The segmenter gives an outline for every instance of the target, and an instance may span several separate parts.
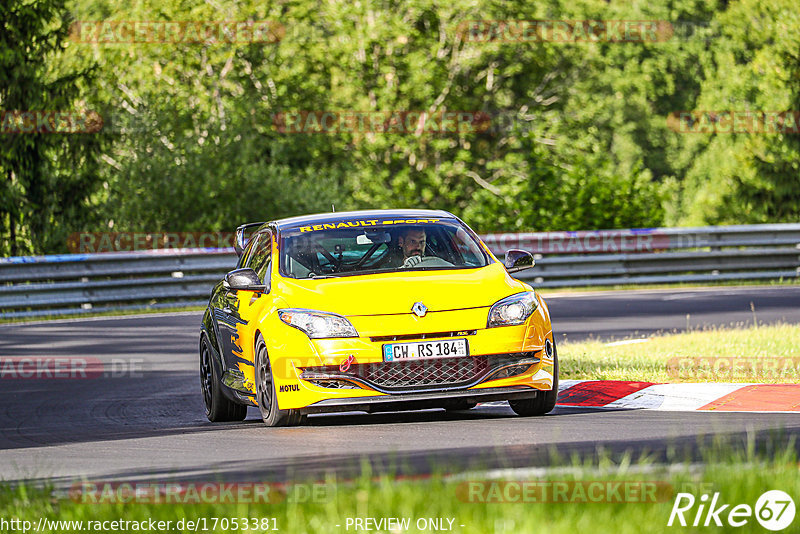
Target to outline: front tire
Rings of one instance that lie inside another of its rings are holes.
[[[247,406],[233,402],[224,396],[221,390],[220,380],[213,362],[212,350],[208,340],[204,335],[201,340],[200,355],[200,378],[206,414],[209,421],[214,422],[242,421],[246,418]]]
[[[265,425],[269,427],[294,426],[300,423],[306,418],[296,410],[282,410],[278,408],[277,398],[271,365],[263,338],[259,335],[257,343],[255,360],[256,392],[258,407]]]
[[[553,381],[553,386],[551,390],[537,392],[536,397],[530,399],[514,400],[509,401],[509,405],[516,414],[522,416],[541,416],[546,414],[553,410],[557,402],[559,386],[559,367],[555,342],[553,342],[553,358],[554,362]]]

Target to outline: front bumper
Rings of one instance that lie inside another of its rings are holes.
[[[505,354],[417,360],[398,362],[378,362],[349,365],[345,371],[339,366],[318,366],[305,368],[300,375],[300,379],[326,389],[365,389],[386,394],[409,394],[430,391],[444,392],[469,388],[486,381],[517,376],[525,373],[541,361],[535,352],[528,353]]]
[[[505,400],[509,392],[530,397],[540,390],[551,390],[553,382],[553,361],[544,352],[544,340],[553,336],[546,311],[540,307],[525,325],[494,328],[486,328],[487,309],[460,310],[443,313],[430,313],[423,320],[411,316],[349,317],[360,335],[356,338],[311,340],[302,332],[277,322],[265,327],[265,331],[282,332],[282,336],[270,338],[268,347],[276,388],[278,404],[281,409],[296,409],[309,413],[319,411],[362,410],[358,406],[396,405],[408,402],[425,404],[437,399],[434,405],[443,406],[442,401],[464,395],[468,396],[491,390],[500,397],[487,393],[491,400]],[[382,346],[387,343],[410,341],[422,337],[430,340],[464,338],[468,340],[468,357],[421,360],[410,362],[384,362]],[[349,359],[350,365],[341,365]]]
[[[538,391],[525,386],[512,386],[442,392],[415,393],[388,396],[336,398],[322,400],[299,410],[302,414],[308,414],[351,411],[377,412],[382,411],[414,410],[443,407],[459,402],[470,403],[526,399],[538,396]]]

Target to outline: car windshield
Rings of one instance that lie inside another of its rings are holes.
[[[330,277],[413,270],[435,270],[476,268],[485,266],[491,261],[480,245],[474,233],[456,220],[440,220],[433,222],[424,219],[419,221],[375,220],[334,221],[308,226],[285,229],[281,230],[280,255],[280,268],[283,276],[297,279]]]

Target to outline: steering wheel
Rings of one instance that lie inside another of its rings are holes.
[[[422,258],[411,266],[406,266],[405,263],[399,268],[406,268],[429,267],[446,267],[453,266],[453,264],[447,261],[435,256],[427,256]]]

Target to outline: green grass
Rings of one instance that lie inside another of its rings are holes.
[[[205,518],[209,532],[264,532],[260,529],[210,528],[213,518],[272,518],[281,533],[322,533],[355,532],[346,528],[348,518],[409,518],[412,526],[408,532],[419,532],[413,524],[421,518],[453,518],[453,532],[475,533],[606,532],[622,534],[699,531],[666,526],[678,491],[690,493],[699,499],[702,494],[720,493],[720,503],[754,505],[763,492],[775,489],[785,491],[796,499],[800,494],[800,475],[794,447],[785,445],[770,453],[757,453],[752,445],[739,450],[709,447],[701,464],[679,463],[668,466],[653,464],[646,457],[631,461],[629,455],[615,461],[606,456],[591,465],[575,460],[565,468],[553,468],[544,472],[514,472],[491,478],[480,472],[449,477],[436,475],[428,479],[408,480],[390,476],[371,477],[368,470],[357,481],[343,482],[327,479],[324,497],[302,502],[203,504],[82,503],[76,498],[55,498],[50,488],[37,489],[24,485],[0,488],[0,519],[16,518],[37,523],[40,517],[64,521],[149,520],[172,521],[170,532],[189,532],[185,521]],[[497,502],[498,493],[490,493],[491,484],[504,480],[550,488],[568,483],[571,489],[550,502],[540,502],[542,493],[537,491],[526,498],[511,494],[513,502]],[[622,493],[622,502],[595,501],[586,493],[573,491],[576,486],[588,488],[588,484],[598,482],[604,487],[618,483],[657,485],[658,491],[627,497]],[[737,529],[712,527],[707,531],[766,532],[752,516],[744,527]],[[74,528],[44,529],[39,532],[74,532]],[[494,502],[477,502],[489,495],[494,495]],[[692,522],[696,505],[686,517]],[[175,528],[179,520],[184,520],[183,530]]]
[[[562,342],[558,347],[561,379],[626,380],[656,382],[731,382],[800,383],[800,326],[781,324],[778,325],[743,328],[699,330],[683,333],[653,336],[646,342],[624,345],[610,345],[602,341]]]

